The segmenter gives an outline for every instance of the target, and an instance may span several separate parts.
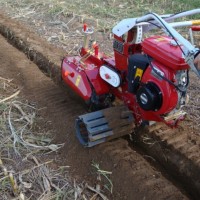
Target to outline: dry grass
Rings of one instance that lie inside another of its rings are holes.
[[[56,152],[63,144],[53,144],[50,135],[53,135],[49,132],[44,132],[37,128],[37,114],[38,110],[35,105],[32,105],[18,97],[20,89],[10,80],[0,77],[0,143],[0,199],[10,200],[15,199],[23,200],[26,199],[48,200],[53,199],[77,199],[75,200],[84,199],[91,199],[94,195],[99,196],[99,199],[108,199],[99,191],[85,183],[79,184],[74,181],[69,177],[68,170],[69,166],[55,166],[54,161],[56,154],[50,155],[48,154],[52,152]]]
[[[69,15],[73,14],[85,18],[90,18],[95,20],[99,20],[101,24],[108,27],[112,27],[114,22],[115,23],[121,19],[130,17],[134,17],[142,15],[150,11],[157,12],[161,14],[163,13],[178,12],[188,9],[196,8],[197,1],[196,0],[191,3],[187,3],[182,1],[176,0],[177,1],[171,0],[161,0],[163,1],[155,0],[154,1],[150,0],[145,1],[143,0],[130,1],[124,0],[114,0],[106,1],[108,0],[103,1],[99,0],[76,0],[78,1],[69,0],[65,1],[61,0],[42,0],[38,1],[26,0],[20,0],[13,2],[12,0],[2,1],[5,6],[9,6],[24,10],[32,9],[32,11],[42,10],[46,13],[48,13],[53,16],[55,16],[61,13],[65,15]],[[26,15],[31,13],[27,11]]]
[[[139,0],[135,1],[119,0],[102,1],[98,0],[76,0],[78,1],[69,0],[65,1],[61,0],[19,0],[15,1],[9,0],[6,1],[0,0],[0,4],[12,17],[23,21],[36,29],[37,32],[53,44],[63,48],[70,54],[77,54],[78,48],[82,42],[83,38],[82,31],[82,23],[86,22],[91,26],[95,27],[95,34],[92,39],[97,40],[106,54],[112,53],[111,51],[112,41],[111,30],[114,25],[122,19],[132,17],[140,16],[150,11],[156,12],[160,14],[167,13],[178,12],[189,9],[195,8],[199,0],[194,0],[193,3],[186,3],[180,0],[161,0],[163,1],[155,0],[147,0],[149,1]]]
[[[100,167],[98,163],[94,163],[93,161],[92,165],[95,169],[98,176],[98,178],[99,182],[102,178],[102,177],[105,178],[106,182],[104,185],[104,186],[112,195],[113,191],[113,184],[111,179],[110,176],[112,173],[113,172],[107,171],[100,169]]]

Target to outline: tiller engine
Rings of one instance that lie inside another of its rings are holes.
[[[186,93],[189,82],[189,71],[190,67],[199,77],[200,74],[193,63],[195,55],[200,51],[184,38],[174,29],[175,27],[186,26],[193,27],[195,24],[195,30],[200,31],[200,20],[177,22],[172,22],[174,19],[185,16],[200,13],[200,9],[196,9],[177,14],[160,16],[154,13],[150,13],[140,18],[131,18],[123,20],[113,28],[114,42],[113,40],[114,57],[108,56],[99,51],[99,47],[97,43],[90,41],[90,37],[93,32],[93,30],[84,25],[83,29],[84,37],[84,44],[80,51],[80,55],[74,56],[64,58],[62,64],[62,78],[66,84],[70,86],[78,95],[84,99],[92,112],[79,116],[76,121],[76,134],[80,142],[85,146],[90,147],[101,143],[133,132],[134,128],[143,125],[150,125],[156,122],[162,122],[173,128],[176,127],[178,122],[183,119],[186,113],[181,110],[182,106],[188,101],[188,97]],[[156,28],[163,29],[165,34],[150,36],[143,40],[143,33]]]

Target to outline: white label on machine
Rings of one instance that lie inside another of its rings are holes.
[[[108,83],[114,87],[119,87],[119,86],[121,82],[120,76],[117,74],[119,73],[117,73],[106,66],[102,65],[100,68],[99,73],[100,71],[100,77]]]
[[[143,26],[137,26],[137,33],[136,37],[135,44],[140,44],[142,41],[143,34],[142,27]]]

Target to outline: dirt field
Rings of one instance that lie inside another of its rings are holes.
[[[181,128],[175,131],[164,128],[150,132],[146,130],[141,130],[135,134],[134,142],[130,142],[129,138],[119,139],[103,145],[90,149],[84,149],[78,142],[74,133],[74,121],[77,116],[86,112],[86,108],[83,102],[68,88],[63,87],[60,81],[60,65],[61,59],[65,54],[64,50],[55,48],[22,24],[1,15],[0,24],[0,31],[14,47],[7,43],[1,35],[0,40],[1,46],[0,48],[1,76],[8,79],[13,79],[21,87],[23,98],[27,99],[30,103],[35,104],[41,109],[38,115],[44,119],[42,122],[38,121],[40,128],[47,130],[53,130],[54,143],[65,143],[64,147],[59,151],[54,160],[54,168],[63,165],[70,166],[70,173],[72,177],[79,181],[85,181],[93,185],[101,184],[102,192],[106,194],[109,199],[123,200],[142,199],[198,199],[200,188],[200,152],[199,115],[200,104],[198,91],[200,89],[197,78],[192,74],[191,86],[189,88],[189,93],[191,96],[190,104],[185,108],[190,115],[190,119],[184,122]],[[102,180],[97,180],[97,176],[96,171],[93,165],[98,166],[105,171],[113,173],[108,175],[110,182],[105,177],[101,177]],[[106,36],[98,35],[99,39]],[[21,52],[15,48],[21,49]]]
[[[56,161],[57,165],[67,165],[71,166],[71,175],[78,180],[86,180],[90,182],[95,183],[96,176],[91,166],[92,163],[98,163],[102,168],[112,172],[111,178],[113,185],[113,199],[150,199],[158,197],[160,199],[187,199],[187,197],[164,177],[139,154],[131,149],[126,141],[121,139],[92,149],[84,149],[78,142],[74,134],[74,121],[76,116],[84,112],[85,108],[76,97],[70,96],[62,89],[57,86],[48,78],[32,63],[20,52],[10,45],[1,36],[0,39],[1,45],[0,50],[1,54],[0,59],[1,63],[1,75],[7,78],[13,78],[22,88],[22,94],[29,102],[37,104],[38,107],[43,108],[39,114],[45,119],[45,123],[38,125],[42,128],[47,129],[51,128],[55,130],[55,140],[59,143],[65,141],[65,147],[59,152],[59,156],[56,156]]]

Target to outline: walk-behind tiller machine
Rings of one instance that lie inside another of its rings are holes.
[[[93,112],[88,113],[77,117],[76,122],[76,134],[80,142],[86,147],[90,147],[115,138],[131,133],[137,127],[144,125],[150,125],[157,122],[162,122],[171,127],[175,128],[180,120],[184,119],[186,113],[181,110],[189,98],[186,93],[189,82],[189,69],[193,70],[200,77],[200,73],[194,65],[194,58],[200,51],[173,28],[182,26],[189,27],[191,36],[192,31],[200,31],[200,20],[177,22],[173,22],[174,19],[190,15],[199,14],[200,9],[193,10],[175,14],[164,15],[160,16],[154,13],[150,13],[141,17],[125,19],[120,22],[113,29],[114,40],[113,43],[114,56],[110,57],[99,51],[98,44],[92,43],[90,39],[93,30],[84,25],[83,29],[84,39],[84,43],[80,50],[80,55],[74,56],[64,58],[62,64],[62,78],[66,84],[70,86],[80,97],[82,97]],[[165,32],[160,35],[149,36],[143,40],[143,33],[147,32],[158,27]]]

